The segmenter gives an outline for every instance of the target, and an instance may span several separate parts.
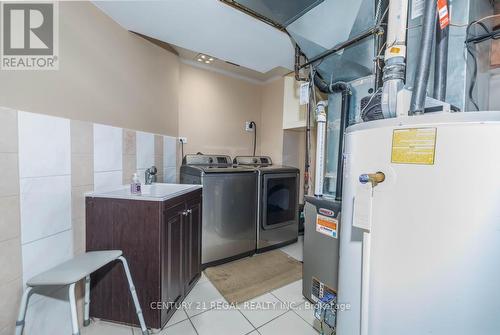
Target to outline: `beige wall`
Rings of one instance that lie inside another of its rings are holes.
[[[283,104],[284,82],[283,78],[278,79],[262,85],[262,95],[261,122],[258,129],[259,137],[261,141],[261,154],[270,156],[275,164],[283,164],[283,136],[284,134],[282,129],[283,117]]]
[[[239,155],[251,155],[253,150],[253,132],[246,132],[244,128],[245,121],[253,121],[257,123],[258,129],[261,124],[261,115],[262,85],[257,84],[204,69],[181,63],[180,80],[179,113],[179,136],[188,137],[188,142],[184,147],[184,153],[227,154],[233,157]],[[257,139],[257,154],[260,153],[260,143]]]
[[[285,86],[285,79],[281,78],[263,85],[260,133],[261,146],[261,150],[263,154],[271,156],[275,164],[281,164],[295,167],[300,169],[301,173],[300,182],[300,199],[302,199],[304,181],[306,134],[305,129],[283,130],[283,117]]]
[[[89,2],[60,2],[60,66],[59,71],[0,71],[0,105],[16,109],[53,115],[78,120],[89,121],[173,136],[177,136],[178,94],[179,61],[178,57],[132,33],[128,32],[108,17]]]
[[[251,155],[253,150],[253,133],[244,131],[244,123],[251,120],[257,122],[257,145],[256,154],[269,155],[276,164],[283,164],[283,147],[284,133],[282,129],[283,111],[284,78],[280,78],[263,84],[259,84],[240,79],[227,76],[216,72],[182,63],[180,73],[179,124],[179,136],[188,137],[188,142],[184,147],[185,153],[195,153],[199,152],[221,154],[227,154],[233,157],[239,155]]]

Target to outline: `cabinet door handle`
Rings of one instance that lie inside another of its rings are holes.
[[[181,211],[183,212],[178,212],[183,216],[187,216],[188,214],[188,212],[186,211]]]
[[[187,212],[187,214],[192,214],[192,209],[188,209]]]

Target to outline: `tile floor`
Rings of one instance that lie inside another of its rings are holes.
[[[300,280],[237,306],[229,306],[222,296],[203,274],[199,281],[185,300],[184,308],[177,311],[163,330],[158,334],[163,335],[271,335],[279,334],[299,335],[315,335],[319,334],[312,327],[313,319],[313,306],[302,297],[302,281]],[[82,331],[82,335],[142,335],[139,329],[97,321],[93,323]],[[302,253],[303,237],[300,237],[298,243],[280,249],[298,260],[302,261]]]

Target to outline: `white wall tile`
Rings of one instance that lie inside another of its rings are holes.
[[[176,168],[174,167],[169,167],[164,169],[164,182],[167,183],[176,183]]]
[[[123,185],[123,175],[122,171],[112,171],[108,172],[96,172],[94,175],[94,190],[99,191],[110,190],[118,188]]]
[[[23,269],[23,284],[32,277],[57,265],[71,258],[73,254],[73,238],[71,229],[27,244],[22,245]]]
[[[20,184],[21,231],[22,241],[23,244],[51,235],[67,230],[71,228],[71,176],[54,176],[52,177],[28,178],[21,179]]]
[[[72,334],[70,313],[69,308],[67,288],[61,288],[61,289],[54,291],[46,296],[41,296],[34,295],[30,302],[26,318],[25,333],[28,334],[47,335],[62,334]]]
[[[177,148],[176,137],[164,136],[164,167],[176,167],[177,165]]]
[[[155,153],[154,142],[154,134],[142,132],[137,132],[136,142],[137,148],[137,169],[146,169],[154,165],[154,157]]]
[[[122,170],[123,134],[122,136],[123,129],[99,124],[94,124],[94,171],[96,172],[113,171]]]
[[[69,175],[71,170],[71,158],[70,121],[66,119],[43,115],[24,112],[20,112],[18,125],[19,131],[19,153],[20,177],[35,177],[61,175]]]

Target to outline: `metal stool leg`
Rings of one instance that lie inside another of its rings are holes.
[[[72,331],[73,335],[80,335],[78,321],[77,310],[75,292],[75,287],[76,283],[73,283],[69,285],[69,301],[70,305],[71,313]]]
[[[33,288],[31,287],[27,287],[27,288],[23,294],[19,309],[19,312],[16,324],[16,330],[15,334],[18,335],[22,335],[24,329],[25,323],[25,319],[29,300],[33,292]]]
[[[85,281],[85,285],[84,304],[84,317],[83,326],[85,327],[89,325],[90,323],[89,313],[90,301],[90,276],[86,276]]]
[[[121,255],[118,259],[122,262],[124,269],[129,285],[130,291],[132,296],[136,311],[139,321],[143,335],[149,335],[149,331],[146,327],[144,319],[140,305],[137,295],[126,259],[122,256]]]

